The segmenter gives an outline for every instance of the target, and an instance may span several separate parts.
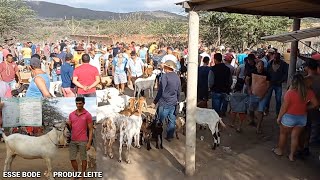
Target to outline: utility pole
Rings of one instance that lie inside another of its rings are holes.
[[[199,16],[195,11],[189,10],[189,42],[188,46],[189,50],[188,68],[188,76],[193,78],[188,78],[187,85],[187,96],[186,100],[187,104],[186,115],[186,138],[185,161],[185,173],[189,176],[193,176],[195,172],[196,158],[195,159],[196,153],[196,121],[195,112],[197,101],[197,88],[193,87],[197,87],[198,71],[198,54],[199,32]]]

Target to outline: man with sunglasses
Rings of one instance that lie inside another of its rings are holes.
[[[77,109],[70,114],[69,117],[68,125],[71,130],[71,141],[69,147],[69,154],[72,166],[75,172],[78,172],[77,154],[79,151],[82,164],[82,175],[86,172],[87,164],[87,152],[90,148],[93,140],[93,126],[92,115],[84,108],[85,102],[85,98],[83,97],[77,97],[75,100]]]

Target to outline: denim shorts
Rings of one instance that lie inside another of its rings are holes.
[[[294,126],[302,127],[306,126],[307,122],[307,116],[305,115],[296,115],[287,114],[283,115],[283,116],[281,120],[282,125],[286,126],[287,127],[296,127]]]
[[[265,97],[261,99],[260,97],[254,95],[250,95],[249,100],[249,111],[253,111],[264,112],[264,111],[266,104],[266,100],[267,98]]]

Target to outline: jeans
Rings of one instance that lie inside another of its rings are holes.
[[[155,121],[159,120],[162,124],[167,117],[168,119],[167,134],[167,138],[169,138],[169,139],[174,137],[175,127],[176,120],[175,111],[176,106],[159,106],[157,112],[158,116],[156,120]]]
[[[270,86],[266,95],[266,109],[270,110],[269,109],[270,103],[273,91],[275,91],[276,105],[276,114],[279,114],[281,106],[282,90],[282,86],[277,86],[271,85],[273,86]]]
[[[52,72],[52,82],[61,81],[61,75],[57,75],[54,69]]]
[[[227,111],[228,103],[227,98],[227,94],[225,93],[214,93],[213,91],[212,96],[212,105],[213,109],[219,114],[228,112]]]

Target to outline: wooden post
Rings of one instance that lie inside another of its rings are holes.
[[[189,50],[188,69],[187,74],[188,72],[187,89],[187,95],[186,102],[187,100],[186,119],[187,117],[186,124],[186,140],[185,163],[185,171],[187,176],[193,176],[195,172],[195,165],[196,161],[195,157],[196,149],[196,124],[195,109],[197,101],[197,91],[198,65],[198,54],[199,32],[199,17],[196,11],[189,11],[189,44],[188,46]]]
[[[297,57],[298,45],[298,41],[293,41],[292,43],[291,41],[291,46],[290,59],[290,63],[289,67],[288,76],[287,85],[289,86],[291,83],[292,76],[296,73],[296,67]],[[293,25],[293,31],[301,30],[300,29],[301,19],[297,18],[294,18]]]

